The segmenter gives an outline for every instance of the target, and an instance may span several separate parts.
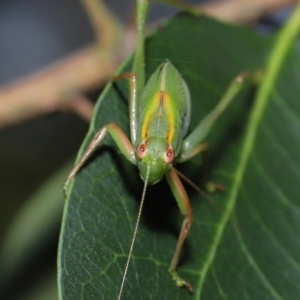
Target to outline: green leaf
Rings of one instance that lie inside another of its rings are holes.
[[[176,287],[167,272],[181,226],[182,218],[165,180],[148,189],[140,226],[125,284],[122,299],[267,299],[300,299],[299,277],[300,273],[300,217],[298,183],[300,179],[299,165],[300,129],[300,103],[297,98],[300,94],[299,80],[300,60],[293,51],[288,57],[277,81],[257,130],[243,178],[237,189],[234,202],[230,201],[240,160],[244,136],[249,126],[248,119],[253,106],[254,88],[250,86],[246,87],[217,123],[208,139],[209,145],[205,170],[201,170],[202,161],[200,156],[178,167],[185,174],[199,185],[203,171],[207,180],[225,184],[226,192],[213,194],[215,208],[191,188],[187,187],[193,209],[193,224],[182,253],[178,270],[180,275],[194,286],[194,293]],[[65,207],[59,249],[59,286],[61,299],[117,299],[138,209],[143,183],[139,177],[137,169],[124,158],[108,136],[96,152],[75,178]],[[256,71],[263,68],[275,39],[257,35],[244,28],[222,24],[207,18],[194,18],[182,13],[147,39],[146,72],[148,77],[164,59],[168,59],[178,68],[190,89],[193,103],[191,129],[216,105],[231,80],[242,71]],[[113,86],[109,84],[97,103],[90,130],[82,146],[81,154],[97,130],[110,121],[115,121],[129,134],[128,110],[127,105],[128,91],[127,82],[121,82]],[[229,215],[233,205],[233,212],[227,223],[225,216]],[[130,61],[124,67],[130,71]]]

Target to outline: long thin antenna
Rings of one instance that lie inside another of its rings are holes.
[[[146,191],[149,177],[150,169],[150,165],[148,165],[147,170],[146,177],[144,183],[143,191],[138,213],[137,220],[135,226],[133,235],[132,239],[128,256],[121,284],[119,293],[117,299],[120,300],[121,298],[124,285],[129,265],[133,250],[133,248],[135,241],[137,233],[137,231],[140,219],[143,206],[145,198]]]

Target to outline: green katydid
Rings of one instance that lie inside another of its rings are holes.
[[[159,181],[165,176],[184,217],[178,240],[169,269],[169,273],[177,286],[184,286],[191,291],[193,286],[180,277],[176,271],[178,259],[184,242],[190,229],[192,221],[192,211],[187,194],[173,165],[184,162],[198,154],[206,148],[205,138],[218,118],[230,103],[239,91],[245,78],[245,74],[237,76],[230,85],[217,106],[198,125],[189,135],[185,137],[190,122],[191,102],[188,88],[184,80],[171,62],[167,61],[161,64],[145,85],[144,64],[144,32],[145,22],[148,6],[148,0],[137,0],[137,43],[132,72],[118,75],[112,80],[128,79],[130,84],[129,116],[130,120],[130,141],[123,131],[116,123],[112,122],[102,127],[96,134],[87,149],[71,171],[66,181],[64,188],[65,193],[70,182],[108,132],[123,154],[129,161],[137,166],[144,183],[144,187],[140,207],[118,298],[120,300],[136,235],[147,186],[154,184]]]

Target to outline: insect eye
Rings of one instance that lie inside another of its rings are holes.
[[[174,154],[172,149],[171,148],[167,148],[166,152],[165,153],[165,160],[167,164],[168,162],[168,164],[172,163],[172,162],[174,158]]]
[[[146,152],[146,144],[144,143],[142,143],[138,148],[136,152],[137,155],[139,159],[142,159],[144,156]]]

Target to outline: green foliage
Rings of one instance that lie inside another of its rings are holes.
[[[254,144],[249,150],[250,156],[242,182],[238,186],[237,193],[232,200],[232,191],[239,166],[244,136],[249,126],[249,115],[252,109],[255,90],[253,86],[248,85],[219,120],[209,138],[208,167],[201,171],[202,160],[200,156],[178,167],[184,174],[200,185],[200,176],[204,171],[206,179],[225,184],[226,190],[213,195],[215,208],[192,189],[187,187],[192,204],[194,221],[180,260],[179,274],[195,287],[192,295],[184,289],[176,288],[167,271],[174,250],[181,224],[182,218],[165,180],[148,189],[145,206],[131,262],[125,283],[123,299],[246,299],[299,299],[300,295],[298,280],[300,273],[299,251],[300,219],[298,184],[300,175],[297,167],[300,163],[299,151],[300,143],[300,103],[297,98],[300,94],[299,81],[300,60],[293,51],[288,56],[280,75],[272,89],[271,96],[255,134]],[[135,222],[143,184],[136,168],[124,159],[109,136],[76,177],[71,187],[64,214],[59,251],[59,286],[61,299],[116,299],[122,277]],[[196,18],[181,13],[149,38],[146,45],[146,73],[148,77],[164,59],[169,59],[181,73],[190,88],[192,99],[192,115],[191,130],[214,107],[232,79],[242,71],[255,71],[264,68],[275,39],[257,35],[244,28],[222,24],[204,17]],[[90,129],[80,152],[85,148],[97,130],[109,121],[116,121],[129,135],[128,105],[127,107],[128,87],[126,82],[120,82],[114,85],[109,84],[98,101]],[[130,60],[123,67],[130,71]]]

